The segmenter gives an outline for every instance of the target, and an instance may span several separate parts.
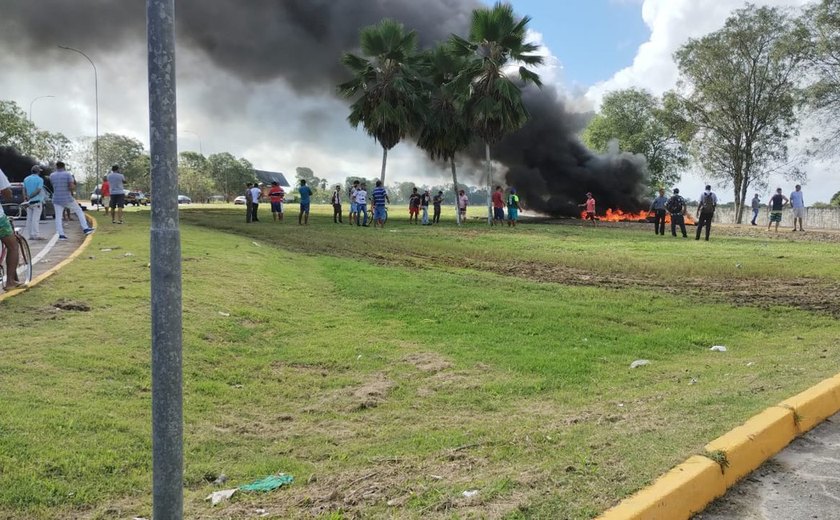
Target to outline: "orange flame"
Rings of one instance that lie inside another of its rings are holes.
[[[619,209],[607,209],[606,214],[597,216],[598,220],[610,222],[634,222],[647,223],[649,218],[653,219],[653,212],[649,212],[645,211],[636,213],[625,212]],[[696,224],[694,220],[690,215],[684,213],[685,224],[690,225]],[[666,223],[670,225],[671,219],[670,214],[666,212]],[[586,213],[584,210],[581,214],[581,219],[586,219]]]

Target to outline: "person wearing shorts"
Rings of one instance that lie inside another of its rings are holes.
[[[283,188],[279,186],[279,181],[273,181],[269,190],[269,197],[271,209],[274,221],[283,221],[284,212],[283,207],[283,203],[285,194]]]
[[[14,235],[14,230],[11,223],[5,214],[0,203],[0,240],[6,248],[6,272],[8,273],[6,283],[3,288],[7,291],[19,286],[20,284],[17,278],[17,270],[19,254],[18,250],[17,241]],[[6,200],[11,201],[13,196],[10,182],[2,170],[0,170],[0,200]]]
[[[782,194],[782,188],[777,188],[776,193],[771,198],[768,205],[769,209],[769,215],[768,232],[774,223],[776,224],[776,233],[777,231],[782,219],[784,205],[789,202],[789,199]]]
[[[109,184],[110,197],[109,206],[111,210],[112,223],[123,224],[123,210],[125,206],[125,196],[126,192],[124,187],[125,179],[124,175],[121,173],[118,165],[113,165],[111,172],[106,176]]]
[[[409,198],[409,223],[411,224],[413,218],[413,223],[416,224],[418,223],[419,210],[421,202],[421,198],[416,187],[412,189],[412,192]]]
[[[107,174],[103,179],[102,185],[100,191],[100,204],[104,209],[106,217],[109,215],[110,207],[110,196],[111,194]]]
[[[799,223],[799,231],[804,231],[803,222],[806,215],[806,211],[803,194],[801,190],[801,185],[797,184],[795,187],[795,191],[791,192],[789,200],[792,208],[794,220],[793,228],[793,232],[797,231],[797,219]]]
[[[497,185],[492,195],[493,219],[491,223],[492,226],[498,225],[502,225],[505,217],[504,212],[504,207],[505,205],[503,191],[502,187]]]
[[[593,225],[597,223],[596,216],[596,201],[593,196],[591,192],[586,192],[587,199],[585,203],[578,205],[585,208],[585,220],[589,220],[592,221]]]
[[[386,203],[391,203],[386,190],[383,186],[381,180],[376,180],[376,186],[372,192],[373,213],[374,227],[378,227],[383,228],[385,223],[386,215]]]
[[[298,190],[300,197],[300,202],[299,225],[308,225],[308,220],[310,209],[310,205],[312,192],[311,188],[307,186],[305,180],[301,178]]]
[[[354,221],[358,221],[358,206],[356,202],[356,193],[359,187],[360,181],[355,180],[352,186],[349,191],[348,195],[348,199],[350,202],[350,207],[349,224],[353,225]]]
[[[508,227],[514,227],[517,225],[518,217],[518,213],[520,210],[519,197],[516,193],[516,189],[511,187],[507,202],[508,214]]]

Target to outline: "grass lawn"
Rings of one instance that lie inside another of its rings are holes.
[[[198,207],[182,211],[184,300],[185,450],[185,505],[187,518],[255,518],[263,508],[272,518],[592,518],[748,417],[836,372],[829,360],[840,354],[840,330],[830,313],[780,305],[760,296],[769,285],[796,295],[803,280],[828,289],[840,279],[835,244],[715,236],[712,242],[683,241],[633,229],[537,225],[492,230],[472,221],[466,228],[409,226],[396,207],[385,231],[334,224],[324,208],[317,208],[310,226],[264,221],[246,225],[239,210]],[[148,212],[128,213],[126,226],[101,225],[90,248],[79,259],[39,287],[2,303],[4,345],[0,371],[0,518],[129,518],[150,515],[150,381]],[[209,482],[224,472],[231,488],[279,471],[295,475],[293,486],[263,495],[240,494],[213,509],[202,499],[216,488]],[[59,310],[54,305],[61,298],[89,306],[89,311]],[[635,359],[650,359],[648,367],[629,369]],[[717,343],[728,346],[726,354],[708,351]]]

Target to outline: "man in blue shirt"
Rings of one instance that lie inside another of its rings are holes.
[[[654,199],[650,207],[650,211],[655,213],[655,234],[662,235],[664,236],[666,215],[666,204],[668,199],[665,195],[665,190],[662,188],[659,189],[659,196]]]
[[[300,197],[300,204],[299,225],[308,225],[308,221],[312,191],[306,184],[305,180],[301,178],[298,190]]]
[[[37,165],[31,167],[31,173],[23,180],[24,188],[24,196],[29,204],[27,209],[26,224],[26,234],[29,240],[43,240],[39,235],[39,226],[45,195],[44,182],[40,175],[41,167]]]
[[[376,181],[376,186],[372,193],[374,208],[374,212],[373,216],[374,222],[374,227],[384,227],[386,216],[386,211],[385,207],[386,203],[391,203],[385,188],[382,185],[381,179]]]
[[[95,230],[87,225],[87,221],[82,209],[76,201],[73,194],[76,186],[75,180],[72,174],[65,169],[66,165],[59,160],[56,164],[56,171],[50,174],[50,180],[53,187],[53,202],[55,209],[55,219],[56,231],[59,236],[59,240],[68,240],[64,233],[63,220],[62,216],[66,208],[75,213],[85,235],[92,234]],[[112,197],[112,208],[114,207]]]

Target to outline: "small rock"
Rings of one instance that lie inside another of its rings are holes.
[[[470,498],[475,496],[479,494],[479,490],[475,489],[471,490],[467,490],[462,493],[463,497]]]
[[[722,352],[726,352],[727,350],[728,349],[724,346],[720,345],[715,345],[710,348],[711,351]]]
[[[225,474],[221,473],[212,483],[215,485],[219,485],[223,484],[227,482],[228,478]]]
[[[651,363],[649,360],[643,359],[638,359],[640,360],[636,360],[630,364],[630,368],[632,369],[648,365]]]

